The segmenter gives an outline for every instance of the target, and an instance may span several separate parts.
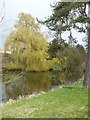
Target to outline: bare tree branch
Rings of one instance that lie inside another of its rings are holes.
[[[2,15],[0,22],[1,24],[3,20],[4,20],[5,16],[5,0],[3,0],[3,6],[1,11],[4,11],[3,13],[3,17]]]

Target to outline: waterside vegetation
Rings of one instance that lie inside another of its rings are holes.
[[[48,92],[40,95],[36,95],[32,97],[29,96],[25,98],[20,99],[16,101],[11,100],[9,102],[2,105],[2,117],[5,118],[88,118],[88,90],[82,86],[82,80],[81,80],[76,83],[70,86],[67,86],[62,88],[58,88],[53,91]]]

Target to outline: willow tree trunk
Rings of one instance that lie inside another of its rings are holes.
[[[88,15],[89,19],[88,24],[88,32],[87,30],[88,34],[88,47],[87,56],[86,67],[84,81],[83,82],[84,86],[88,88],[89,86],[90,88],[90,1],[88,4]]]

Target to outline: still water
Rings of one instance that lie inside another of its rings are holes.
[[[49,72],[27,72],[23,74],[20,73],[22,72],[8,72],[8,74],[4,74],[2,78],[2,88],[0,85],[0,89],[3,89],[1,90],[0,91],[0,99],[1,97],[0,102],[5,102],[9,100],[10,99],[18,99],[19,96],[25,96],[31,94],[35,92],[37,93],[41,91],[45,91],[46,92],[55,88],[62,85],[66,85],[71,84],[71,83],[76,81],[76,80],[80,78],[75,78],[75,75],[74,78],[72,74],[72,76],[67,74],[66,76],[64,72],[64,74],[59,72],[57,72],[47,71]]]

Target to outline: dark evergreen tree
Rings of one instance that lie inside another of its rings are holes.
[[[87,58],[86,69],[84,81],[84,86],[87,87],[89,86],[90,74],[90,2],[57,2],[52,6],[51,7],[53,8],[53,12],[51,16],[47,18],[44,22],[42,21],[40,21],[41,23],[46,25],[49,29],[53,30],[58,36],[62,36],[61,35],[63,32],[68,30],[69,32],[72,28],[74,29],[78,31],[78,32],[82,32],[87,33],[88,30],[88,47]],[[87,4],[89,6],[88,9],[88,16],[86,13],[86,8]],[[88,27],[87,25],[88,22]]]

